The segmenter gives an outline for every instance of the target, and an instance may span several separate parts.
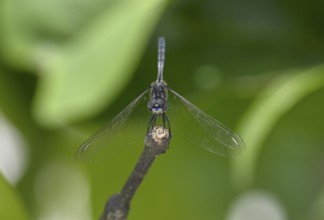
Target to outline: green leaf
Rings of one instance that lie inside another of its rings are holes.
[[[71,41],[60,47],[43,47],[39,54],[42,65],[39,83],[33,109],[35,117],[43,124],[49,126],[55,126],[63,124],[69,121],[78,119],[92,115],[100,111],[116,97],[129,80],[134,68],[138,61],[150,34],[162,11],[164,1],[154,1],[142,0],[140,1],[124,1],[116,3],[104,10],[87,24]]]
[[[36,0],[26,3],[15,1],[4,1],[2,5],[0,26],[4,34],[0,42],[3,47],[2,55],[5,62],[11,66],[38,73],[39,79],[33,105],[33,115],[41,124],[52,127],[61,125],[67,122],[90,116],[99,112],[113,100],[118,95],[128,82],[144,50],[149,37],[153,31],[168,1],[163,0],[153,1],[145,0],[133,1],[129,0],[105,2],[95,1],[91,2],[77,1],[43,1]]]
[[[5,180],[1,174],[0,175],[0,196],[1,194],[0,201],[0,219],[10,219],[21,220],[28,219],[27,216],[28,216],[24,206],[23,206],[22,202],[17,194],[14,190]]]
[[[324,203],[324,188],[323,186],[321,190],[317,195],[317,196],[315,200],[310,206],[311,206],[310,211],[310,217],[309,219],[319,220],[324,218],[324,209],[323,211]]]
[[[241,122],[239,130],[246,144],[247,148],[243,155],[233,162],[233,182],[237,188],[245,188],[250,186],[254,181],[254,173],[258,157],[262,147],[267,138],[274,127],[283,116],[307,95],[323,87],[324,87],[324,66],[322,65],[305,71],[292,71],[281,75],[272,82],[264,90],[247,111]]]

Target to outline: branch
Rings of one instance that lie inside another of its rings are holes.
[[[164,128],[156,126],[147,133],[145,140],[145,146],[140,158],[135,168],[128,179],[120,193],[112,195],[109,199],[106,205],[103,213],[100,220],[126,220],[128,215],[131,200],[133,197],[137,189],[143,180],[149,169],[157,156],[163,153],[165,153],[168,147],[171,137],[169,133],[169,129]]]

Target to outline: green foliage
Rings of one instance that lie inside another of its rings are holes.
[[[55,2],[33,1],[27,5],[12,1],[2,3],[8,8],[3,18],[6,22],[3,28],[10,31],[4,32],[3,46],[5,44],[4,57],[11,56],[22,59],[11,59],[14,65],[22,65],[26,62],[39,77],[33,105],[34,116],[41,124],[49,126],[56,126],[97,113],[113,100],[129,80],[131,74],[142,53],[145,44],[164,7],[164,1],[125,1],[105,3],[98,1],[97,4],[84,1],[63,1]],[[17,15],[16,11],[23,11]],[[46,37],[49,33],[53,36]]]
[[[270,83],[268,87],[262,91],[260,95],[246,112],[246,114],[243,118],[241,124],[240,132],[245,138],[245,140],[249,147],[249,151],[242,157],[235,161],[234,174],[234,181],[237,185],[238,188],[247,187],[254,182],[253,177],[260,152],[261,152],[265,142],[276,125],[281,118],[294,107],[297,103],[302,101],[306,96],[324,87],[324,66],[318,66],[318,67],[303,71],[291,71],[288,73],[284,73]]]
[[[323,208],[323,137],[324,57],[323,6],[315,1],[303,2],[267,0],[263,1],[235,2],[206,0],[202,1],[138,1],[34,0],[30,1],[4,0],[0,2],[0,111],[20,132],[25,139],[27,152],[28,165],[16,185],[10,186],[1,176],[0,183],[0,219],[92,219],[97,219],[110,195],[119,191],[135,164],[142,149],[140,145],[125,149],[118,145],[119,150],[105,161],[82,164],[73,157],[75,150],[84,140],[107,122],[155,80],[157,51],[156,46],[157,36],[163,35],[167,38],[165,78],[169,86],[187,98],[198,107],[239,133],[246,142],[247,149],[239,158],[233,159],[217,157],[202,149],[189,145],[190,135],[175,135],[166,154],[158,158],[135,196],[131,208],[129,219],[231,219],[231,213],[236,213],[235,205],[241,196],[256,190],[264,191],[274,197],[287,218],[297,220],[312,219],[324,219]],[[130,119],[131,128],[149,120],[140,108]],[[171,126],[182,124],[181,117],[172,117]],[[0,140],[1,147],[8,144]],[[3,156],[5,151],[0,148]]]
[[[24,220],[28,219],[28,216],[24,206],[18,194],[17,195],[18,192],[13,189],[5,180],[1,174],[0,177],[0,193],[1,197],[0,202],[0,218],[3,219],[7,219]]]

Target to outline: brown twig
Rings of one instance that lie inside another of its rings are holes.
[[[121,192],[117,194],[112,195],[109,199],[106,205],[103,213],[100,220],[126,220],[128,215],[131,200],[155,159],[159,155],[167,151],[171,136],[168,129],[161,127],[155,127],[147,133],[145,140],[145,146],[140,158],[135,168],[128,179]]]

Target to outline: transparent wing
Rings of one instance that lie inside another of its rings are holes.
[[[185,131],[187,139],[192,143],[192,142],[197,144],[211,152],[223,156],[228,156],[230,157],[239,155],[241,151],[245,149],[245,145],[241,137],[230,129],[225,126],[195,106],[182,96],[173,90],[169,88],[170,92],[176,96],[173,98],[169,96],[170,104],[169,109],[172,109],[172,103],[175,103],[174,99],[180,99],[181,103],[189,110],[191,116],[190,117],[195,119],[190,125],[190,118],[188,117],[186,118],[181,113],[182,121],[177,124],[186,124],[180,129]],[[171,130],[174,137],[177,135],[174,133],[180,130],[174,126],[171,126]],[[199,126],[195,126],[194,123],[199,124]],[[177,106],[173,106],[173,108],[178,108]],[[171,120],[171,124],[174,119]]]
[[[104,159],[104,157],[109,157],[109,153],[111,153],[116,150],[126,145],[130,145],[136,140],[138,140],[135,135],[141,134],[143,141],[146,133],[147,126],[140,126],[136,127],[129,123],[130,124],[125,123],[129,117],[133,113],[134,115],[134,110],[138,105],[142,101],[145,99],[145,95],[148,93],[149,89],[147,89],[134,100],[122,111],[116,116],[112,120],[108,125],[100,130],[83,143],[78,149],[76,153],[76,157],[84,161],[91,159],[96,158]],[[141,106],[140,111],[145,115],[146,111],[147,113],[146,104]],[[146,120],[143,124],[147,124]],[[125,137],[128,135],[130,137]]]

